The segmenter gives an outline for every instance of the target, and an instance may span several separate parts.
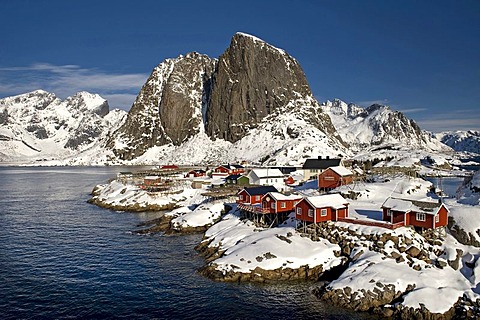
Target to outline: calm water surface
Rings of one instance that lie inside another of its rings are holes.
[[[153,235],[141,236],[131,234],[138,223],[157,217],[159,213],[140,214],[136,213],[121,213],[102,209],[86,203],[94,184],[105,182],[123,168],[18,168],[0,167],[0,319],[66,319],[150,318],[170,319],[371,319],[368,315],[354,313],[322,304],[310,292],[314,284],[306,283],[270,285],[230,284],[214,282],[197,274],[196,270],[203,265],[203,259],[192,249],[201,240],[201,235],[174,236]]]

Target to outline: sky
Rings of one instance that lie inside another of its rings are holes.
[[[217,58],[224,52],[235,32],[245,32],[256,36],[275,46],[283,49],[298,60],[304,71],[313,93],[320,102],[336,98],[363,106],[380,103],[403,112],[426,130],[433,131],[480,129],[480,0],[427,1],[406,0],[348,1],[337,0],[216,1],[93,0],[0,0],[0,98],[40,89],[52,92],[62,99],[79,91],[97,93],[108,100],[111,107],[128,110],[153,68],[164,60],[195,51]]]

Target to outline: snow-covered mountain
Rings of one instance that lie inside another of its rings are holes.
[[[374,104],[367,108],[363,108],[354,104],[348,104],[340,100],[336,99],[322,104],[322,110],[330,116],[336,129],[344,141],[349,144],[352,151],[372,151],[386,148],[398,150],[421,149],[427,151],[448,151],[448,148],[441,143],[434,135],[421,129],[413,120],[409,119],[401,112],[392,110],[389,106]]]
[[[20,162],[37,161],[47,159],[63,159],[70,156],[76,156],[81,153],[96,146],[100,147],[101,142],[105,139],[110,129],[116,129],[127,113],[118,109],[110,112],[108,102],[98,95],[85,92],[80,92],[62,101],[53,94],[42,90],[38,90],[29,93],[0,99],[0,162]]]
[[[31,161],[41,159],[56,160],[47,164],[155,164],[159,163],[202,164],[245,161],[270,165],[302,165],[305,158],[321,156],[356,156],[359,160],[392,157],[392,150],[404,152],[399,156],[408,158],[410,162],[416,163],[430,153],[451,150],[440,142],[431,134],[420,129],[417,124],[400,113],[382,105],[373,105],[365,109],[339,100],[329,101],[320,105],[314,97],[300,64],[284,50],[275,47],[256,37],[243,33],[237,33],[232,38],[229,46],[217,60],[195,52],[164,61],[155,67],[140,91],[128,115],[121,111],[108,112],[108,103],[100,96],[82,92],[61,101],[52,93],[37,91],[0,100],[0,161]]]
[[[449,131],[436,134],[436,137],[445,144],[452,148],[456,151],[460,151],[469,152],[480,154],[480,131],[468,130],[470,131]]]
[[[258,163],[278,164],[300,162],[306,157],[322,154],[328,155],[349,154],[348,150],[333,126],[328,116],[323,112],[312,94],[304,74],[298,62],[284,51],[250,35],[238,33],[233,36],[230,45],[218,60],[194,52],[174,59],[167,59],[156,67],[141,90],[124,124],[108,141],[108,147],[122,160],[145,163],[150,162],[203,163],[247,160]]]

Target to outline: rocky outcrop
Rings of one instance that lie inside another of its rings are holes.
[[[461,243],[465,245],[471,245],[476,247],[480,247],[480,242],[476,240],[475,236],[468,232],[467,232],[455,223],[455,221],[453,217],[449,216],[448,219],[448,228],[453,237],[454,237]]]
[[[233,142],[237,141],[243,137],[248,130],[255,127],[265,116],[297,99],[312,96],[310,88],[303,71],[297,61],[282,50],[274,47],[255,37],[237,32],[232,39],[230,45],[220,57],[217,68],[213,78],[211,95],[207,112],[206,131],[213,138],[221,138]]]
[[[203,128],[202,117],[205,107],[206,96],[209,90],[211,76],[215,66],[215,60],[203,55],[194,52],[174,59],[167,59],[155,68],[142,88],[133,105],[124,124],[114,133],[107,143],[117,156],[125,160],[130,160],[141,155],[149,148],[171,143],[177,145],[197,133]]]

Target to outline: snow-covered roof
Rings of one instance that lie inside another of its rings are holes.
[[[225,184],[225,180],[223,179],[215,179],[211,181],[212,185],[221,185]]]
[[[346,176],[353,175],[352,171],[342,166],[334,166],[329,168],[338,174],[338,175],[342,176]]]
[[[288,195],[288,196],[278,192],[270,192],[265,196],[269,196],[271,197],[275,200],[277,201],[282,200],[298,200],[302,198],[301,196],[297,195]]]
[[[253,169],[250,173],[250,174],[254,174],[259,178],[267,178],[282,177],[284,176],[280,170],[278,169],[270,169],[266,168],[268,169]]]
[[[438,210],[443,204],[438,202],[420,201],[416,200],[404,199],[390,197],[383,203],[382,207],[402,212],[410,212],[410,211],[423,213],[435,215],[438,211]]]
[[[324,194],[326,195],[313,196],[305,198],[305,200],[309,202],[313,207],[317,208],[321,208],[330,207],[336,209],[345,208],[348,203],[349,202],[345,199],[339,194]]]
[[[159,176],[145,176],[144,179],[147,180],[156,180],[160,178]]]

